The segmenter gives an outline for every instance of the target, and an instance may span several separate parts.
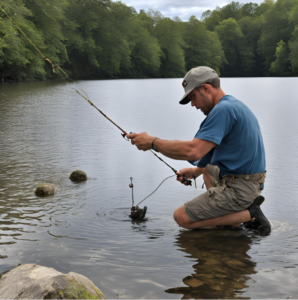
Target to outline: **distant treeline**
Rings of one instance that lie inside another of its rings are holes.
[[[232,2],[224,7],[204,12],[200,21],[194,15],[185,23],[179,17],[165,18],[160,12],[151,10],[138,12],[133,8],[121,3],[108,0],[0,0],[1,5],[39,49],[53,62],[69,72],[73,78],[110,78],[183,77],[186,71],[198,65],[207,65],[218,71],[221,76],[291,76],[298,75],[298,0],[265,0],[262,4]],[[49,65],[0,9],[0,80],[28,80],[37,79],[41,80],[54,77]]]

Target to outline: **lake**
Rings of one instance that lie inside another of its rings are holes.
[[[92,102],[128,133],[146,131],[151,135],[166,139],[191,140],[205,116],[190,105],[183,106],[178,103],[183,94],[182,79],[108,80],[77,81],[75,86],[62,81],[54,81],[0,84],[0,215],[0,270],[2,274],[20,264],[33,263],[54,268],[64,273],[72,271],[85,275],[99,287],[107,298],[211,299],[216,298],[298,298],[298,229],[297,225],[298,191],[297,177],[298,157],[297,150],[298,106],[296,92],[297,78],[222,78],[223,91],[240,99],[250,107],[259,120],[265,144],[267,163],[267,177],[263,194],[266,200],[261,207],[272,225],[271,235],[263,236],[251,231],[236,231],[213,229],[190,231],[179,228],[172,217],[173,211],[185,202],[202,193],[202,178],[197,178],[197,188],[181,185],[173,177],[166,180],[155,193],[141,204],[147,206],[147,220],[143,222],[132,221],[129,217],[132,200],[132,192],[129,185],[133,176],[135,204],[139,202],[156,189],[161,182],[174,172],[149,152],[139,151],[121,136],[121,132],[74,91],[74,87],[81,88],[88,94]],[[55,184],[55,196],[37,198],[34,192],[37,186],[43,182]],[[70,173],[77,168],[87,172],[88,180],[77,185],[69,180]],[[177,169],[190,166],[187,162],[171,160],[163,157],[168,164]]]

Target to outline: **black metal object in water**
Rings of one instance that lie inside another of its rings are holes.
[[[145,207],[143,209],[138,207],[139,206],[132,206],[131,210],[131,214],[129,216],[131,219],[136,220],[143,220],[145,217],[147,210],[147,206],[143,206]]]
[[[138,207],[138,205],[136,206],[134,205],[134,201],[133,188],[134,186],[132,182],[133,178],[134,177],[130,177],[131,183],[130,182],[129,186],[132,190],[132,201],[131,214],[129,216],[131,219],[136,220],[140,220],[144,219],[146,214],[147,209],[147,205],[146,207],[145,205],[143,209]]]

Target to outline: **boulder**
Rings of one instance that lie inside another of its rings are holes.
[[[85,172],[81,170],[76,170],[72,172],[69,178],[73,181],[76,182],[82,182],[87,180],[87,176]]]
[[[40,185],[36,188],[35,193],[36,196],[45,197],[50,195],[54,195],[54,186],[51,184],[42,184]]]
[[[77,273],[73,272],[66,274],[59,272],[54,269],[34,264],[26,264],[16,267],[1,277],[0,282],[0,299],[106,299],[102,293],[93,283],[93,282],[86,277]]]

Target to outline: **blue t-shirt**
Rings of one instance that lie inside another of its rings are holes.
[[[251,174],[260,173],[265,171],[265,150],[259,124],[253,112],[242,102],[234,97],[226,94],[215,107],[211,111],[201,124],[199,131],[196,133],[195,138],[213,142],[218,145],[198,161],[197,166],[204,168],[207,164],[216,165],[220,168],[220,175],[233,174]]]

